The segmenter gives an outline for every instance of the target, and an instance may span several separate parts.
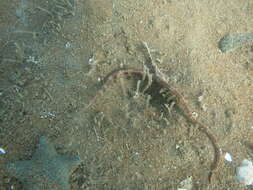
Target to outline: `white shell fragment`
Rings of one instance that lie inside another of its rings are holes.
[[[226,152],[225,155],[225,160],[229,161],[227,162],[232,162],[233,160],[233,159],[230,153]]]
[[[0,148],[0,154],[6,154],[6,151],[2,148]]]
[[[56,117],[56,115],[54,113],[50,112],[43,112],[41,116],[39,117],[43,119],[50,117]]]
[[[250,161],[246,159],[244,160],[243,160],[241,164],[236,169],[236,177],[239,182],[245,185],[252,185],[253,183],[253,163]]]
[[[188,177],[182,181],[180,183],[180,187],[176,190],[192,190],[193,187],[192,176],[190,176]]]

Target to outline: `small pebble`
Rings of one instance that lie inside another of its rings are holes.
[[[201,94],[198,98],[198,102],[202,102],[204,98],[203,94],[202,96]]]
[[[250,161],[246,159],[244,160],[243,160],[241,164],[236,168],[236,179],[241,183],[245,185],[252,185],[253,183],[253,163]]]
[[[70,42],[68,42],[65,44],[65,48],[70,48],[71,46]]]

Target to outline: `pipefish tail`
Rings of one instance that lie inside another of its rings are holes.
[[[194,125],[196,125],[200,131],[204,133],[210,141],[214,150],[214,158],[213,160],[210,168],[210,172],[208,178],[209,183],[211,183],[214,176],[214,174],[217,170],[221,159],[221,150],[214,135],[209,131],[208,127],[198,121],[194,115],[195,112],[191,111],[184,98],[179,92],[165,81],[159,77],[153,74],[152,79],[152,83],[155,83],[155,86],[159,86],[159,88],[168,90],[173,97],[175,98],[175,102],[178,108],[180,109],[187,121]],[[98,94],[93,98],[89,104],[89,106],[94,103],[97,98],[97,96],[103,92],[113,81],[118,79],[119,77],[126,76],[134,77],[145,78],[146,74],[143,70],[127,69],[119,69],[113,71],[106,76],[103,81],[102,88]]]

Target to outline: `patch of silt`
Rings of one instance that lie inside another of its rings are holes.
[[[31,1],[25,0],[21,0],[17,6],[15,13],[18,19],[18,23],[15,28],[13,28],[11,32],[17,35],[26,35],[30,37],[30,39],[37,38],[43,38],[47,37],[45,35],[49,36],[56,35],[60,32],[67,18],[73,17],[75,13],[75,6],[74,1],[70,0],[63,0],[41,1],[35,0]]]
[[[173,104],[174,100],[169,91],[164,90],[160,84],[154,81],[150,83],[138,76],[122,76],[108,83],[102,93],[98,93],[90,109],[94,115],[94,122],[91,128],[94,132],[94,138],[96,138],[101,147],[101,151],[97,152],[94,159],[88,158],[89,162],[86,166],[85,172],[93,182],[87,180],[83,182],[83,186],[93,189],[97,188],[99,189],[108,188],[114,189],[126,187],[137,189],[143,189],[147,187],[160,189],[165,188],[175,189],[180,182],[176,180],[192,175],[194,169],[194,178],[199,179],[195,182],[202,184],[206,182],[209,169],[213,157],[210,144],[206,137],[195,128],[189,125],[179,109]],[[87,167],[89,165],[95,166],[93,168]]]
[[[0,121],[3,122],[13,121],[13,118],[22,120],[27,113],[23,111],[24,107],[25,96],[24,92],[25,87],[35,81],[38,81],[40,75],[38,73],[43,73],[41,62],[42,56],[48,49],[47,42],[56,37],[57,26],[59,27],[63,27],[64,23],[73,11],[73,5],[69,4],[69,2],[61,0],[45,1],[35,1],[21,0],[14,4],[14,9],[9,10],[12,14],[16,16],[16,20],[9,24],[8,27],[0,29],[1,38],[0,49],[0,84],[1,82],[0,91],[1,96],[0,117]],[[3,133],[4,127],[0,128]],[[48,27],[51,23],[53,27]],[[11,127],[5,127],[9,130]],[[2,122],[2,126],[8,126],[4,125]]]
[[[5,41],[2,42],[0,57],[0,61],[2,64],[6,63],[22,63],[27,62],[35,64],[39,61],[39,57],[42,53],[46,51],[48,47],[48,43],[53,40],[57,39],[61,34],[62,29],[67,19],[73,17],[75,12],[75,8],[74,1],[70,0],[37,1],[37,0],[32,1],[24,0],[20,0],[15,7],[14,13],[17,19],[15,23],[7,28],[1,30],[1,35],[5,37]]]
[[[2,100],[5,104],[9,104],[9,102],[16,102],[16,100],[10,100],[11,98],[18,99],[20,104],[24,101],[24,97],[23,93],[25,87],[34,81],[38,81],[42,73],[48,72],[42,63],[43,56],[52,46],[48,45],[62,36],[62,29],[67,20],[73,17],[75,12],[75,5],[73,0],[54,0],[50,1],[26,0],[17,1],[17,2],[11,12],[17,17],[14,23],[5,28],[1,28],[0,32],[2,37],[0,47],[0,84],[1,82],[0,92],[2,95]],[[0,113],[8,113],[8,106],[4,106],[0,108]],[[0,114],[0,120],[2,119],[6,120],[5,114]],[[16,92],[19,96],[17,97],[12,97]]]

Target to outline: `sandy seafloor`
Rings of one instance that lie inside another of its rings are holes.
[[[253,33],[253,1],[249,0],[138,0],[77,0],[68,2],[61,0],[48,1],[34,0],[1,0],[0,5],[0,145],[7,153],[0,155],[0,189],[6,189],[12,185],[17,189],[22,189],[22,185],[7,172],[3,165],[18,160],[29,160],[34,152],[40,136],[47,136],[55,146],[59,154],[75,154],[80,156],[82,163],[73,172],[69,180],[72,190],[115,189],[179,189],[183,180],[191,178],[192,190],[228,190],[249,189],[235,181],[235,167],[245,158],[253,160],[253,42],[229,52],[220,52],[218,43],[226,34],[236,34]],[[114,69],[125,68],[142,69],[146,62],[146,51],[142,45],[143,41],[147,43],[154,61],[158,68],[166,77],[167,82],[183,95],[191,109],[198,113],[198,120],[205,124],[216,138],[223,152],[229,152],[233,157],[233,163],[226,162],[223,157],[211,184],[206,180],[213,158],[213,148],[207,137],[193,125],[189,124],[180,113],[154,115],[160,110],[147,104],[147,94],[140,93],[139,97],[127,96],[124,88],[131,94],[135,94],[137,80],[116,79],[101,93],[101,80]],[[87,107],[95,95],[98,96],[88,109]]]

